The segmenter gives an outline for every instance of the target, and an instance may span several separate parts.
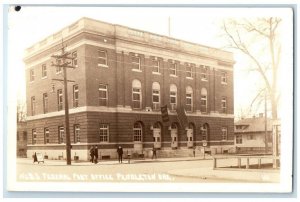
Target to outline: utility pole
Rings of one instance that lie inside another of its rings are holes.
[[[267,89],[265,89],[265,154],[267,154],[268,150],[267,134]]]
[[[64,90],[65,112],[65,124],[66,144],[66,149],[67,165],[71,165],[71,143],[70,138],[69,119],[69,112],[68,93],[68,85],[67,87],[68,82],[75,82],[73,81],[67,80],[67,68],[72,68],[74,69],[76,67],[70,66],[71,62],[68,62],[68,60],[72,60],[76,58],[70,57],[69,58],[70,53],[65,51],[65,48],[62,41],[61,55],[52,55],[51,57],[55,58],[56,59],[55,64],[52,62],[52,66],[54,66],[58,68],[63,68],[63,79],[52,79],[58,81],[62,81],[64,86]],[[61,60],[62,62],[60,63],[57,61]]]

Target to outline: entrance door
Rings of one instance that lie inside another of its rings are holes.
[[[154,144],[154,148],[161,148],[161,128],[154,128],[153,131]]]
[[[189,148],[193,147],[193,128],[188,128],[187,131],[187,147]]]
[[[177,148],[178,146],[178,129],[176,125],[177,124],[172,124],[171,129],[171,148]]]

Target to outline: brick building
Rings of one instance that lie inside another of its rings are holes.
[[[17,145],[16,150],[17,148],[16,154],[17,152],[17,157],[26,157],[27,155],[27,123],[24,121],[17,121]]]
[[[91,145],[98,145],[100,158],[108,157],[115,158],[117,145],[123,146],[125,152],[148,155],[153,146],[158,147],[160,156],[187,155],[192,147],[202,146],[203,141],[207,141],[208,145],[206,149],[214,153],[219,153],[234,148],[233,83],[233,57],[232,53],[172,38],[130,28],[119,25],[115,25],[87,18],[82,18],[73,24],[50,36],[29,48],[24,59],[26,65],[28,148],[27,156],[31,156],[33,152],[38,151],[53,159],[65,158],[64,110],[63,84],[51,79],[62,78],[62,70],[50,65],[55,60],[50,56],[60,52],[62,37],[67,50],[76,58],[73,62],[74,69],[68,69],[68,79],[76,82],[68,84],[68,100],[70,108],[70,129],[72,148],[72,158],[88,159],[88,150]],[[188,118],[188,124],[185,128],[179,124],[176,111],[180,107],[184,107]],[[170,122],[162,122],[160,108],[167,104],[169,113]]]

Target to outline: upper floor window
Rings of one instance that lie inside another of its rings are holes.
[[[23,140],[26,141],[27,139],[27,131],[23,131]]]
[[[74,127],[74,143],[80,143],[80,125],[79,124],[75,124]]]
[[[222,104],[222,113],[226,113],[227,111],[227,101],[226,97],[222,97],[222,102],[221,100]]]
[[[206,88],[202,88],[201,91],[201,112],[202,112],[206,113],[207,111],[207,92]]]
[[[43,109],[44,113],[48,113],[48,95],[49,94],[45,93],[43,95]]]
[[[30,80],[31,82],[35,80],[35,76],[34,69],[30,69]]]
[[[160,73],[160,63],[159,59],[155,57],[155,58],[152,59],[153,72],[156,73]]]
[[[141,58],[136,54],[135,54],[131,55],[131,57],[132,69],[137,70],[141,70]]]
[[[188,78],[192,78],[192,66],[189,64],[187,64],[186,67],[186,77]]]
[[[99,84],[99,105],[102,106],[107,106],[108,104],[108,85],[106,84]]]
[[[72,54],[72,58],[73,58],[72,62],[72,66],[74,67],[78,67],[78,62],[77,55],[77,51],[74,51]]]
[[[193,89],[189,86],[187,87],[186,88],[186,111],[191,112],[193,111]]]
[[[100,124],[99,133],[100,142],[109,142],[109,125],[107,124]]]
[[[176,85],[172,84],[170,86],[170,102],[171,110],[176,110],[177,108],[177,89]]]
[[[62,60],[61,59],[57,59],[56,62],[56,64],[59,66],[56,66],[56,74],[58,74],[62,72],[62,67],[59,65],[62,65]]]
[[[226,127],[222,127],[221,132],[222,130],[222,140],[227,140],[228,136],[227,138],[227,128]]]
[[[236,135],[236,144],[242,144],[242,135]]]
[[[57,91],[58,105],[58,111],[62,110],[63,108],[63,96],[62,89],[58,89]]]
[[[64,127],[63,126],[59,126],[58,130],[59,129],[58,133],[59,135],[59,144],[61,144],[65,142],[65,141]]]
[[[209,67],[208,66],[200,65],[201,71],[201,80],[204,81],[208,81],[208,77]]]
[[[48,144],[50,141],[50,133],[49,128],[44,128],[44,144]]]
[[[42,67],[42,78],[46,78],[47,76],[47,68],[46,64],[43,64]]]
[[[152,85],[152,98],[153,106],[153,110],[160,110],[160,84],[158,82],[154,82]]]
[[[79,105],[79,89],[78,85],[73,85],[73,107],[78,107]]]
[[[142,98],[141,93],[141,82],[138,80],[133,80],[132,85],[132,99],[133,105],[131,106],[135,109],[141,109]]]
[[[102,66],[107,67],[108,64],[107,59],[108,61],[107,55],[107,51],[103,50],[99,50],[97,51],[98,55],[98,66]]]
[[[227,73],[225,72],[221,72],[221,83],[223,84],[227,84]]]
[[[31,112],[32,116],[35,115],[36,111],[36,103],[35,96],[32,96],[31,99]]]
[[[37,142],[37,136],[36,129],[32,129],[32,144],[36,144]]]
[[[177,76],[177,63],[175,63],[174,61],[170,63],[170,75]]]

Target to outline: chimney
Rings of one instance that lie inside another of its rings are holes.
[[[265,116],[264,115],[263,113],[259,113],[259,117],[261,118]]]

